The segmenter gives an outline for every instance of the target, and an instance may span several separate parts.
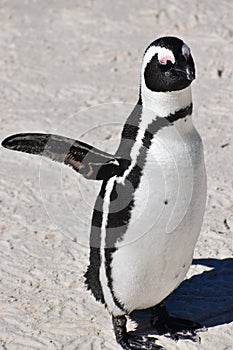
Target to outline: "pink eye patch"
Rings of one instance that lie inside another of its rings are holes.
[[[172,62],[173,65],[175,62],[175,61],[174,57],[168,55],[166,56],[165,56],[160,59],[159,60],[160,63],[166,65],[168,61]]]

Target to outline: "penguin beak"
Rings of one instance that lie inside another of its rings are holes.
[[[186,79],[190,81],[191,83],[195,78],[195,72],[193,68],[187,63],[182,68],[178,66],[177,68],[177,65],[174,69],[178,72],[183,73],[181,74],[185,75]]]

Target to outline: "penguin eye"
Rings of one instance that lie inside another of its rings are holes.
[[[188,61],[190,54],[191,53],[187,52],[184,54],[182,55],[184,56],[186,61]]]

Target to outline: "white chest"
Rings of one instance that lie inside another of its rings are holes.
[[[162,300],[176,288],[184,278],[191,263],[194,247],[199,234],[204,212],[206,193],[206,180],[202,146],[199,135],[192,126],[183,128],[184,120],[179,120],[175,125],[163,129],[154,136],[143,170],[140,184],[134,195],[134,208],[131,214],[131,219],[124,237],[123,241],[118,243],[118,249],[113,255],[112,273],[114,293],[130,310],[146,308],[156,304]]]

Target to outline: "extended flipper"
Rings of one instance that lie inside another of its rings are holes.
[[[88,144],[65,137],[51,134],[33,133],[23,133],[10,136],[3,140],[2,146],[8,149],[43,156],[72,167],[76,171],[83,175],[85,178],[95,180],[106,180],[115,175],[121,175],[126,167],[128,166],[129,162],[128,160],[119,159]]]

